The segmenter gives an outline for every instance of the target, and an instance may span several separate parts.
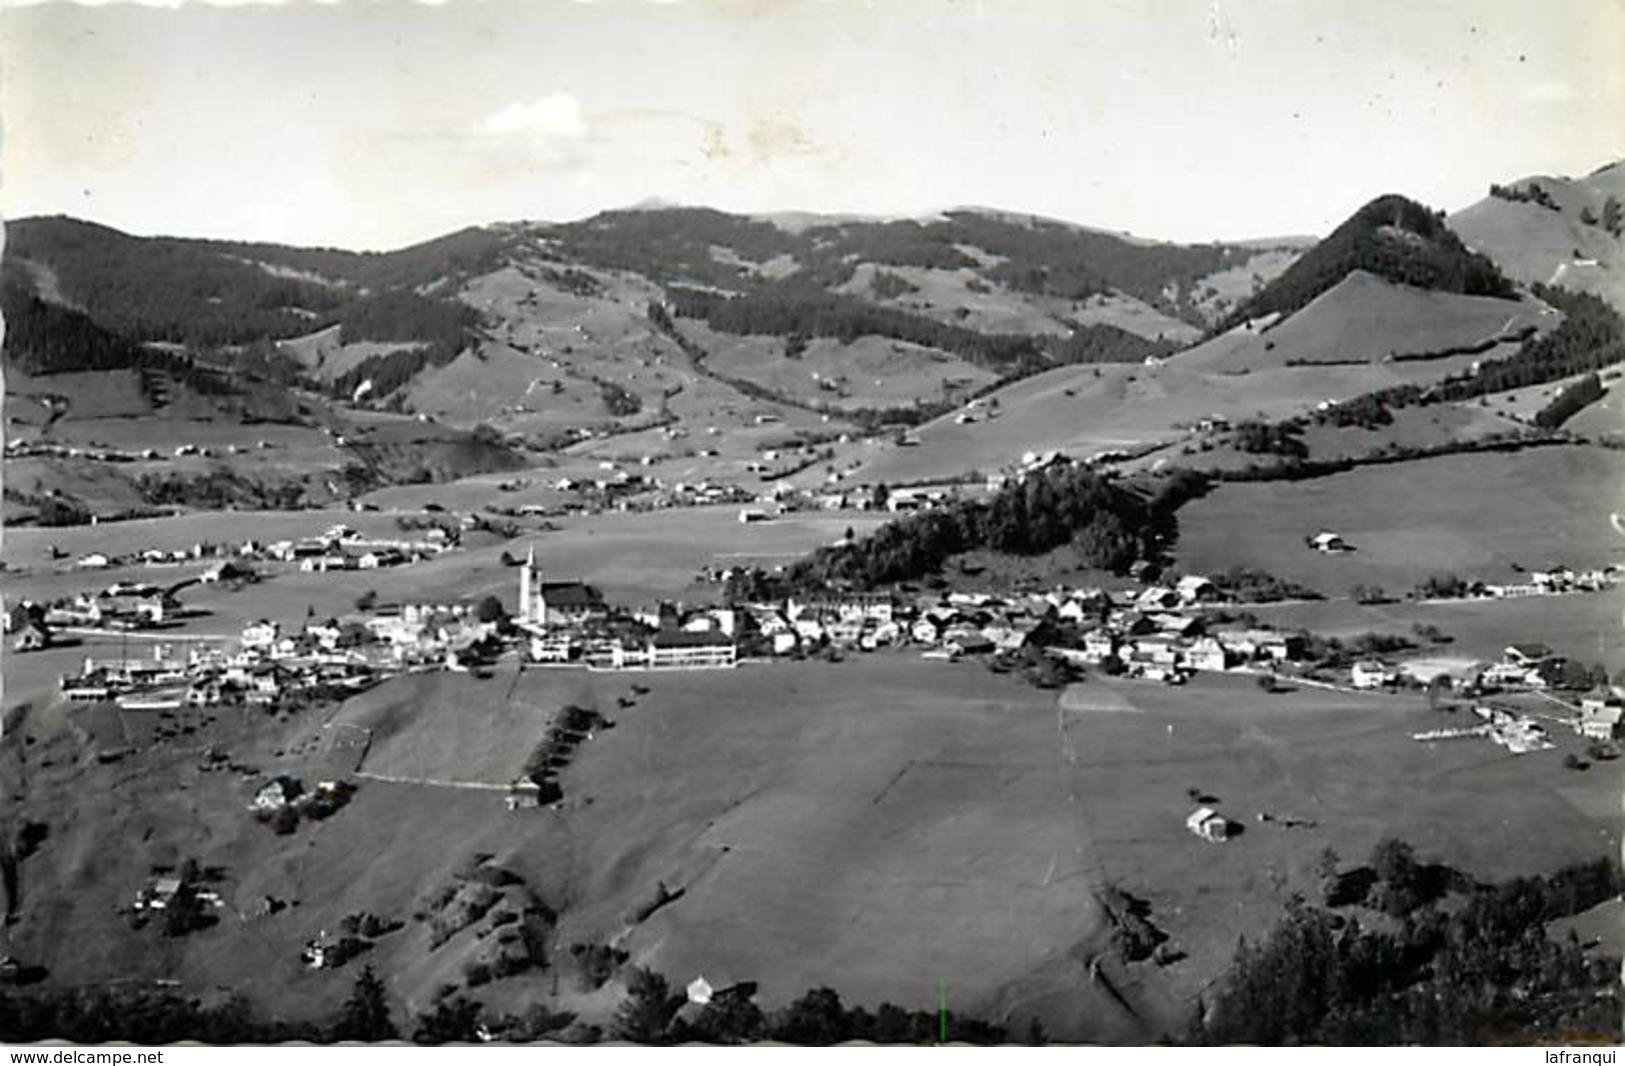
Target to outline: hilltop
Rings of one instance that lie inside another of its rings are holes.
[[[1389,280],[1431,290],[1474,296],[1512,297],[1514,288],[1489,259],[1468,250],[1445,224],[1443,215],[1399,195],[1385,195],[1366,204],[1277,278],[1231,313],[1224,322],[1226,328],[1269,315],[1289,316],[1358,269]]]
[[[1530,176],[1505,185],[1492,185],[1488,197],[1450,216],[1447,224],[1471,248],[1494,259],[1509,276],[1524,284],[1545,283],[1602,296],[1618,310],[1625,310],[1625,217],[1621,213],[1625,195],[1625,165],[1614,161],[1582,178]]]

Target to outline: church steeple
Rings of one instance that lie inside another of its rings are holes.
[[[536,578],[536,564],[534,543],[529,548],[526,558],[520,569],[519,596],[516,614],[521,622],[531,622],[538,621],[535,617],[535,599],[541,588]]]

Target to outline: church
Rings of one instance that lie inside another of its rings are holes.
[[[577,625],[607,617],[607,608],[598,589],[579,581],[544,581],[532,545],[520,569],[518,607],[514,617],[516,622],[543,628]]]

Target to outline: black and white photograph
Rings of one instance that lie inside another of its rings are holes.
[[[31,1046],[307,1045],[317,1057],[372,1055],[366,1045],[591,1047],[782,1046],[1184,1048],[1518,1047],[1533,1062],[1613,1062],[1625,1008],[1625,0],[128,0],[0,0],[0,291],[4,368],[0,597],[0,1044]]]

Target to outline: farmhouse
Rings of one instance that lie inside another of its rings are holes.
[[[1220,598],[1220,591],[1209,578],[1198,575],[1189,575],[1179,579],[1175,588],[1181,602],[1187,604],[1216,600]]]
[[[245,579],[253,576],[253,571],[230,560],[225,560],[214,564],[207,568],[199,577],[200,583],[211,584],[240,579]]]
[[[1508,646],[1504,651],[1504,663],[1513,666],[1532,667],[1551,660],[1554,656],[1553,650],[1543,644],[1533,643],[1519,643]]]
[[[509,811],[538,808],[543,805],[542,791],[536,782],[528,778],[519,778],[511,782],[506,797],[506,806]]]
[[[1577,731],[1585,738],[1604,741],[1612,740],[1620,735],[1622,718],[1625,717],[1625,710],[1618,703],[1604,707],[1598,708],[1582,713],[1577,724]]]
[[[1350,546],[1339,534],[1329,531],[1322,531],[1309,538],[1310,545],[1314,550],[1324,553],[1333,554],[1351,550]]]
[[[14,651],[19,652],[35,651],[47,647],[50,643],[50,633],[43,623],[31,617],[26,618],[12,629],[12,646]]]
[[[1374,689],[1395,683],[1398,679],[1398,672],[1392,667],[1377,660],[1367,660],[1355,663],[1351,670],[1351,682],[1356,689]]]
[[[1096,662],[1115,656],[1118,646],[1117,635],[1103,628],[1090,631],[1083,636],[1083,646],[1085,654]]]
[[[1229,821],[1210,807],[1200,807],[1186,819],[1187,829],[1203,840],[1211,842],[1225,842],[1229,836]]]
[[[1202,637],[1190,644],[1185,650],[1185,661],[1192,669],[1204,671],[1223,671],[1229,668],[1230,658],[1224,646],[1214,637]]]
[[[302,791],[302,787],[296,779],[283,775],[272,779],[257,790],[253,802],[253,809],[261,811],[276,811],[288,806],[298,798]]]

